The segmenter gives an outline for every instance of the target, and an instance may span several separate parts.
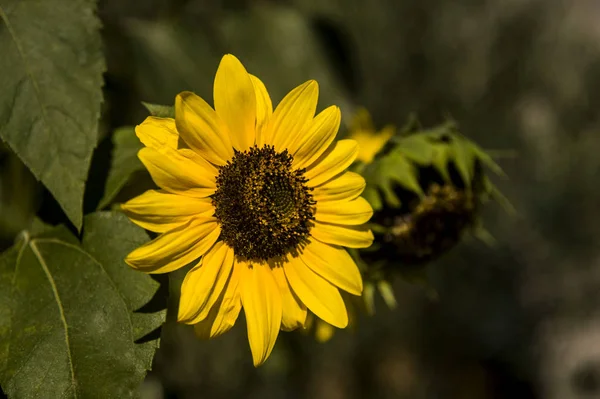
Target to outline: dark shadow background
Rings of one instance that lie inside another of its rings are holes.
[[[310,335],[283,332],[270,359],[262,368],[253,369],[243,317],[233,331],[211,342],[196,340],[190,328],[167,322],[155,365],[141,389],[141,398],[360,398],[461,399],[516,398],[583,399],[600,397],[600,263],[599,238],[600,104],[600,3],[596,0],[262,0],[101,0],[99,6],[108,61],[101,140],[93,163],[86,200],[86,211],[92,211],[100,198],[110,158],[110,134],[117,126],[137,124],[147,115],[139,101],[170,104],[178,92],[191,89],[211,102],[214,73],[222,55],[230,51],[266,83],[275,104],[292,88],[311,78],[320,83],[320,109],[332,104],[341,106],[345,127],[357,106],[367,106],[379,127],[392,122],[400,127],[414,111],[426,127],[454,118],[462,132],[488,149],[515,149],[519,156],[499,160],[511,180],[497,182],[520,213],[512,218],[496,205],[485,209],[486,226],[498,241],[494,248],[469,240],[430,268],[431,285],[438,295],[434,301],[423,288],[398,280],[395,285],[399,306],[392,312],[379,303],[377,316],[363,319],[356,330],[338,332],[328,344],[317,344]],[[19,216],[39,207],[45,221],[63,220],[59,207],[33,181],[23,189],[25,200],[14,200],[1,227],[3,241],[20,222]],[[9,156],[0,156],[2,168],[27,175]],[[9,188],[12,174],[4,174],[1,183]]]

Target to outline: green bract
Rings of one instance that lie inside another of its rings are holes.
[[[458,173],[460,180],[453,182],[463,185],[467,188],[471,188],[472,184],[480,184],[484,186],[477,189],[478,191],[492,196],[503,203],[500,193],[485,174],[477,175],[476,171],[482,166],[486,167],[496,174],[504,176],[503,171],[490,155],[473,142],[460,134],[452,122],[430,130],[418,131],[405,136],[392,138],[390,145],[377,157],[376,161],[363,168],[362,173],[367,181],[365,192],[375,209],[380,210],[386,205],[390,207],[399,207],[403,204],[395,189],[399,186],[420,196],[424,196],[420,173],[425,168],[433,168],[446,183],[453,183],[451,174],[452,168]],[[480,178],[479,182],[473,181]]]

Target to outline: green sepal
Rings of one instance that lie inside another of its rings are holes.
[[[450,150],[447,146],[443,145],[434,145],[434,154],[432,160],[432,165],[438,172],[441,175],[445,182],[451,182],[450,175],[448,171],[448,166],[449,160],[451,155]]]
[[[366,311],[368,315],[375,315],[375,287],[372,282],[365,282],[363,290],[363,299]]]
[[[144,107],[148,110],[151,116],[163,118],[175,118],[175,107],[172,105],[164,105],[154,104],[146,102],[141,102]]]
[[[465,187],[470,188],[475,174],[475,154],[471,151],[469,151],[469,147],[467,146],[467,142],[456,136],[450,143],[450,147],[452,159],[465,186]]]
[[[389,309],[394,309],[397,307],[397,303],[392,286],[387,280],[380,280],[377,284],[377,288],[385,303]]]
[[[431,143],[428,141],[426,136],[417,134],[413,134],[398,141],[397,151],[411,161],[419,165],[424,166],[430,165],[434,154],[434,149]]]

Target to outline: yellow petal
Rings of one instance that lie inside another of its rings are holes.
[[[145,146],[159,150],[164,148],[177,149],[179,136],[176,127],[174,118],[160,118],[151,116],[146,118],[142,124],[136,126],[135,131],[137,136]]]
[[[272,102],[267,90],[263,82],[256,76],[249,74],[253,84],[256,97],[256,142],[258,146],[263,146],[264,144],[268,144],[265,140],[265,134],[264,132],[267,127],[273,111]]]
[[[362,226],[344,226],[316,221],[314,226],[311,230],[310,234],[321,242],[353,248],[366,248],[370,246],[374,238],[372,232],[368,229]]]
[[[169,118],[148,117],[141,125],[136,126],[136,134],[142,143],[147,147],[153,148],[163,154],[172,155],[176,150],[177,156],[182,156],[191,160],[197,163],[211,174],[216,176],[218,172],[214,165],[207,161],[199,154],[189,148],[185,148],[185,143],[181,146],[179,134],[176,128],[175,119]]]
[[[293,145],[302,133],[304,133],[309,128],[314,116],[317,104],[318,96],[318,85],[316,81],[312,80],[297,87],[287,94],[276,108],[270,121],[266,136],[267,143],[273,144],[276,150],[281,151],[288,149],[291,154],[295,152]]]
[[[328,201],[351,200],[357,198],[363,191],[366,185],[365,179],[357,173],[348,171],[339,176],[324,183],[314,188],[313,195],[313,199],[318,203]]]
[[[309,180],[307,185],[311,187],[317,186],[325,182],[346,170],[352,163],[355,159],[358,153],[358,146],[355,140],[340,140],[333,145],[312,164],[307,170],[305,175]]]
[[[347,225],[358,225],[366,223],[370,219],[373,214],[373,210],[370,204],[363,197],[359,197],[350,201],[333,201],[317,202],[316,208],[315,219],[323,222]]]
[[[280,290],[282,298],[282,316],[281,329],[285,331],[291,331],[304,326],[306,321],[307,311],[306,307],[291,289],[285,275],[282,267],[276,266],[271,269]]]
[[[300,136],[296,144],[297,150],[292,154],[294,158],[293,163],[294,168],[299,169],[308,167],[324,153],[333,141],[338,131],[341,119],[340,109],[336,106],[330,106],[315,117],[312,122],[309,131],[304,135]]]
[[[227,127],[212,108],[203,99],[191,92],[182,92],[176,96],[175,104],[176,112],[176,123],[177,129],[185,142],[194,150],[211,162],[217,165],[224,165],[233,155],[233,151]]]
[[[359,152],[357,159],[366,163],[371,163],[376,155],[383,149],[386,144],[395,133],[395,128],[391,125],[386,127],[379,132],[369,131],[353,131],[349,138],[356,140],[359,144]]]
[[[296,257],[291,259],[283,265],[287,279],[293,290],[304,304],[316,315],[322,319],[335,326],[341,328],[347,327],[348,317],[345,305],[337,288],[311,270],[301,259]]]
[[[254,145],[255,135],[255,126],[257,111],[255,90],[249,75],[239,60],[231,54],[227,54],[222,58],[215,77],[213,94],[215,110],[222,121],[228,126],[232,145],[240,151],[244,151]]]
[[[239,290],[239,274],[234,271],[231,274],[222,295],[212,308],[206,319],[194,325],[194,330],[198,337],[206,339],[216,337],[230,330],[234,325],[237,319],[242,306]]]
[[[310,269],[318,274],[329,282],[341,289],[354,295],[361,295],[363,287],[361,275],[357,266],[352,258],[345,249],[340,247],[323,243],[316,240],[312,239],[310,243],[304,248],[300,256],[302,260]]]
[[[207,317],[209,312],[221,295],[226,283],[230,276],[233,264],[234,256],[233,250],[222,241],[216,243],[212,249],[204,256],[201,262],[187,273],[181,287],[181,296],[178,314],[178,321],[190,324],[195,324],[201,321]]]
[[[246,318],[249,342],[255,367],[261,364],[269,357],[277,338],[282,320],[282,301],[280,291],[268,265],[247,264],[243,263],[239,267],[242,271],[241,280],[241,298]]]
[[[211,195],[216,190],[215,175],[211,175],[209,171],[190,159],[180,154],[176,151],[171,151],[168,155],[160,152],[152,148],[147,147],[142,149],[138,152],[138,156],[149,172],[152,178],[157,185],[168,192],[201,198]]]
[[[176,151],[179,155],[192,161],[198,164],[205,172],[207,176],[218,176],[218,171],[217,167],[205,159],[199,154],[193,150],[189,148],[181,148]]]
[[[160,233],[165,232],[186,223],[193,217],[210,217],[214,212],[214,207],[210,199],[202,199],[174,194],[155,190],[149,190],[141,195],[121,205],[121,208],[124,212],[133,222],[146,229]]]
[[[149,273],[166,273],[177,269],[199,258],[207,252],[218,238],[221,230],[215,218],[206,218],[191,221],[184,225],[162,234],[155,239],[131,252],[124,260],[133,268]]]

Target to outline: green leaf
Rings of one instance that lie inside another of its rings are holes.
[[[98,209],[104,208],[112,202],[134,173],[145,169],[143,165],[136,155],[143,146],[135,134],[134,127],[123,127],[116,130],[112,138],[114,147],[112,155],[111,165],[106,184],[104,195],[99,204]]]
[[[175,110],[174,106],[163,105],[153,104],[145,102],[142,102],[142,105],[149,111],[152,116],[164,118],[175,118]]]
[[[20,241],[0,258],[0,382],[8,397],[88,398],[133,397],[151,362],[158,340],[151,340],[139,345],[133,342],[157,328],[164,321],[164,311],[153,313],[133,313],[149,301],[157,290],[157,284],[148,276],[130,269],[123,261],[124,255],[149,239],[143,230],[133,225],[122,214],[103,212],[85,217],[85,233],[82,246],[66,228],[61,227],[47,231],[36,238],[24,233]]]
[[[100,23],[95,14],[96,2],[92,0],[56,0],[32,1],[4,0],[0,6],[0,88],[0,136],[44,185],[50,190],[74,225],[79,229],[82,223],[82,206],[85,183],[93,150],[97,143],[97,133],[102,97],[102,74],[106,67],[101,49]]]

